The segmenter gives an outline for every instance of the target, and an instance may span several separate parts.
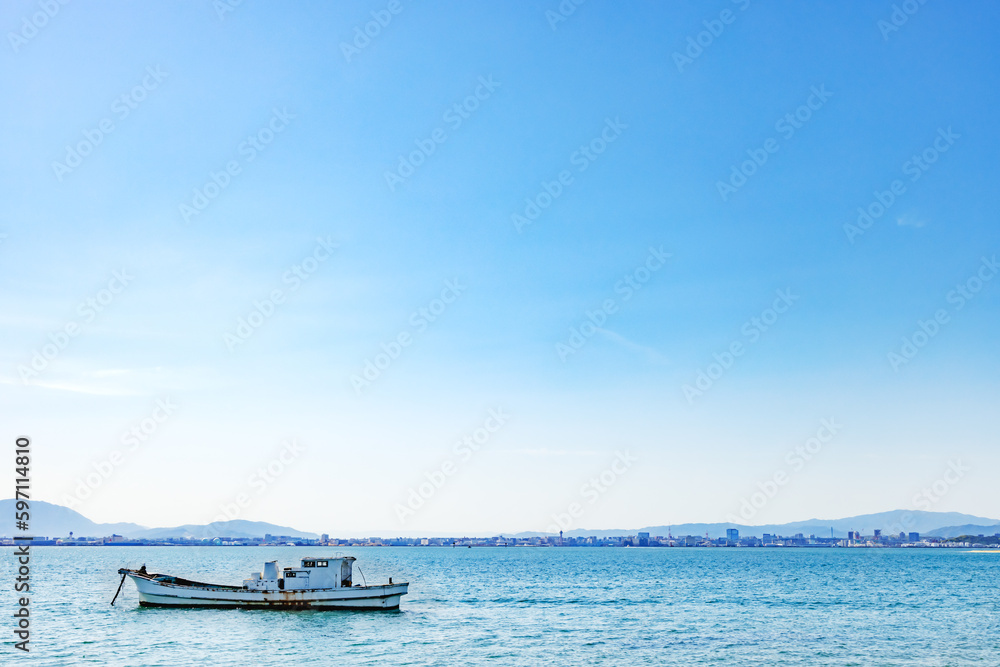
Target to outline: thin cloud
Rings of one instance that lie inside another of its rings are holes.
[[[918,228],[925,226],[925,221],[908,214],[897,218],[897,226],[908,226]]]
[[[50,382],[33,380],[28,383],[28,386],[37,387],[47,389],[92,395],[115,396],[119,396],[140,395],[139,392],[133,391],[120,387],[105,385],[96,385]]]
[[[25,386],[44,389],[92,395],[115,396],[137,396],[148,395],[152,386],[162,391],[174,391],[185,390],[194,386],[208,386],[211,382],[211,376],[198,369],[188,369],[172,370],[161,367],[135,368],[109,368],[90,371],[79,370],[80,364],[70,364],[70,369],[59,371],[42,370],[36,377],[30,377],[25,385],[19,377],[13,376],[0,377],[0,384]]]
[[[670,361],[654,349],[634,342],[615,332],[601,328],[596,328],[600,333],[610,340],[632,351],[644,354],[651,363],[658,365],[668,365]]]
[[[521,448],[517,449],[497,450],[505,454],[512,454],[536,457],[563,457],[567,456],[586,457],[596,456],[602,452],[583,450],[549,449],[547,448]]]

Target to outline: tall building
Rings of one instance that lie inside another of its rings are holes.
[[[874,540],[877,541],[881,539],[881,533],[882,533],[881,529],[875,529],[874,532]]]
[[[920,537],[918,532],[911,532],[908,534],[908,538],[909,542],[918,542],[920,541]]]
[[[738,529],[731,528],[726,530],[726,537],[727,541],[736,542],[739,538],[739,533]]]

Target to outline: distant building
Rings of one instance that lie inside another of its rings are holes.
[[[877,541],[881,539],[882,534],[882,530],[880,529],[875,529],[874,532],[874,540]]]
[[[739,540],[739,533],[738,529],[731,528],[726,530],[726,537],[727,541],[735,542]]]
[[[325,543],[329,541],[329,534],[324,533],[324,534],[321,535],[321,540],[324,544]]]
[[[637,534],[638,540],[638,546],[649,546],[649,537],[650,537],[648,532],[640,532]]]
[[[908,538],[909,542],[919,542],[920,540],[920,536],[918,532],[911,532],[908,534]]]

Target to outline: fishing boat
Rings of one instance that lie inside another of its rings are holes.
[[[130,577],[137,587],[141,607],[192,607],[290,609],[399,609],[401,596],[407,593],[408,583],[393,583],[391,577],[386,585],[353,584],[353,557],[318,558],[305,557],[298,568],[286,567],[279,571],[277,560],[265,563],[261,572],[255,572],[239,586],[203,583],[165,574],[148,573],[144,565],[138,570],[124,568],[117,570],[122,577],[115,600],[120,592],[126,577]]]

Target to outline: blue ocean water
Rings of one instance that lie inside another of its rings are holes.
[[[337,549],[208,547],[37,547],[32,550],[32,651],[27,656],[13,649],[13,549],[4,547],[2,565],[3,591],[0,628],[5,638],[0,665],[317,665],[602,664],[708,665],[1000,665],[1000,554],[938,549],[472,548],[358,548],[339,551],[354,557],[368,583],[408,580],[412,584],[398,612],[143,609],[129,580],[114,608],[109,605],[119,581],[116,568],[146,564],[148,569],[205,581],[237,584],[268,559],[290,566],[306,555],[334,555]]]

